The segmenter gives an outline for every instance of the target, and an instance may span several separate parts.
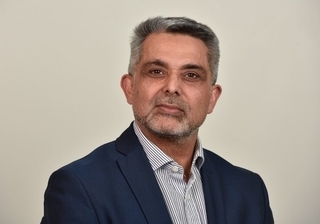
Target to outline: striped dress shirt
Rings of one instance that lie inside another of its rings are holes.
[[[187,183],[183,179],[184,172],[183,167],[167,155],[153,143],[147,139],[136,124],[136,123],[133,124],[134,130],[148,158],[162,193],[169,213],[173,223],[176,224],[207,224],[207,219],[205,203],[201,177],[200,173],[200,169],[204,161],[204,154],[199,138],[197,141],[189,179]]]

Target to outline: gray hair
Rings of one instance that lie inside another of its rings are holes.
[[[160,17],[151,18],[139,24],[134,30],[130,45],[131,49],[130,59],[128,71],[132,76],[135,72],[135,68],[141,59],[143,43],[148,36],[153,33],[167,33],[188,35],[199,39],[203,41],[206,46],[208,50],[208,60],[210,67],[212,75],[212,84],[215,84],[217,79],[219,59],[220,56],[219,43],[218,39],[214,32],[207,26],[185,17],[162,17],[158,16]]]

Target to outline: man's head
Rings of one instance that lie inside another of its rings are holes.
[[[132,49],[131,65],[129,68],[129,74],[124,75],[121,80],[121,86],[126,96],[128,103],[132,105],[133,110],[136,122],[145,135],[150,138],[154,137],[174,141],[185,139],[195,139],[198,133],[198,129],[204,121],[207,114],[211,113],[221,93],[221,87],[215,84],[215,79],[212,75],[212,71],[217,69],[219,54],[217,39],[211,30],[207,27],[199,24],[192,20],[184,18],[161,18],[157,17],[139,25],[135,30],[136,36],[132,42]],[[159,31],[160,27],[168,27],[163,31]],[[215,50],[208,50],[208,41],[211,48]]]
[[[135,72],[135,67],[139,62],[141,58],[143,50],[143,44],[145,40],[150,34],[157,33],[162,33],[179,34],[191,36],[201,40],[206,45],[207,49],[208,61],[210,66],[212,77],[212,84],[216,83],[218,72],[218,67],[220,54],[219,47],[219,42],[214,32],[207,26],[185,17],[154,17],[156,18],[151,18],[141,23],[134,29],[134,33],[131,40],[131,52],[129,66],[128,71],[132,76]]]

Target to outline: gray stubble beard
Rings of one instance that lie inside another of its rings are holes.
[[[165,139],[171,142],[178,142],[192,135],[198,130],[202,123],[200,124],[193,124],[195,125],[187,124],[183,124],[183,122],[184,118],[170,115],[160,115],[162,116],[166,116],[171,117],[178,120],[179,123],[182,123],[183,127],[183,131],[179,132],[177,132],[174,130],[168,131],[170,130],[158,130],[162,128],[155,128],[153,124],[151,124],[151,123],[155,122],[150,120],[158,119],[153,117],[158,115],[153,115],[150,113],[147,115],[143,118],[139,116],[136,114],[134,114],[136,120],[140,123],[151,133],[160,138]]]

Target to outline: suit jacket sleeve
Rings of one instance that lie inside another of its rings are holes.
[[[44,216],[42,219],[41,224],[85,224],[94,224],[99,223],[98,219],[92,204],[88,195],[80,180],[71,172],[64,169],[60,169],[52,174],[49,180],[48,186],[45,193],[44,208]]]

